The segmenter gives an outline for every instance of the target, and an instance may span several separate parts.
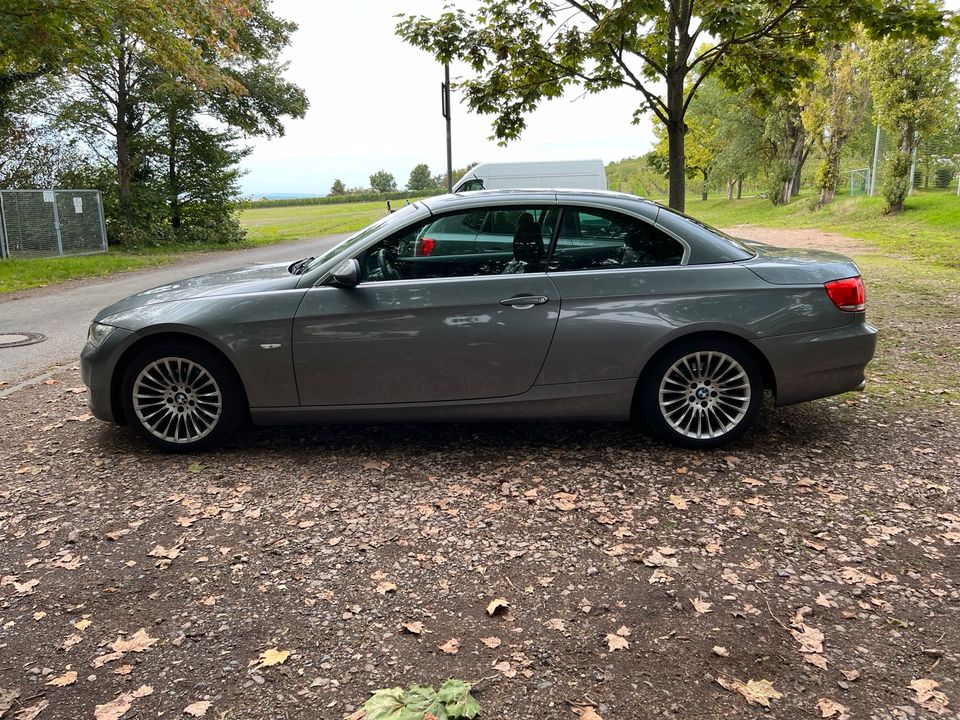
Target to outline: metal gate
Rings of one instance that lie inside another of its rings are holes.
[[[2,190],[0,194],[0,257],[13,258],[33,258],[77,255],[106,252],[107,244],[101,195],[98,190]]]

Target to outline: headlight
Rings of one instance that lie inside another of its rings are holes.
[[[112,326],[96,322],[93,322],[90,326],[88,332],[87,340],[92,347],[98,347],[110,334],[115,328]]]

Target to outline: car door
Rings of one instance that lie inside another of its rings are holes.
[[[393,235],[358,256],[362,269],[360,285],[352,289],[321,285],[308,290],[294,320],[293,354],[301,406],[457,401],[516,396],[533,386],[549,349],[559,313],[559,297],[555,286],[541,267],[527,267],[525,273],[501,274],[513,258],[511,252],[480,251],[475,248],[461,254],[409,255],[412,237],[430,237],[430,218]],[[543,219],[545,208],[529,208]]]

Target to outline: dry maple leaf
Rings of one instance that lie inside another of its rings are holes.
[[[39,579],[31,579],[21,583],[13,582],[14,590],[19,594],[31,594],[35,591],[33,590],[39,583]]]
[[[127,675],[133,672],[135,666],[128,664],[124,664],[116,667],[113,671],[114,674],[121,675]]]
[[[34,720],[42,711],[48,707],[50,701],[43,699],[36,705],[22,709],[15,715],[13,720]]]
[[[767,680],[749,680],[745,683],[735,678],[727,678],[719,675],[715,681],[726,689],[737,692],[743,696],[751,706],[755,704],[769,708],[771,700],[782,698],[782,694],[775,690],[771,682]]]
[[[92,621],[86,619],[82,619],[74,624],[74,627],[78,630],[82,631],[91,625],[92,625]]]
[[[19,689],[7,689],[0,687],[0,717],[3,717],[7,710],[11,708],[16,700],[20,697],[20,693]]]
[[[828,662],[822,655],[813,653],[803,655],[805,661],[823,670],[827,670],[828,666]]]
[[[684,510],[688,509],[688,504],[686,500],[681,496],[671,494],[668,499],[671,504],[676,508],[680,510]]]
[[[551,618],[543,624],[550,629],[555,630],[561,632],[566,632],[566,625],[563,619],[557,618]]]
[[[123,658],[123,652],[113,652],[94,658],[90,666],[94,668],[99,668],[108,663]]]
[[[625,638],[617,634],[611,633],[606,635],[605,640],[607,642],[609,651],[613,652],[614,651],[628,649],[629,647],[629,641]]]
[[[454,655],[459,652],[459,648],[460,642],[458,638],[452,638],[443,644],[438,646],[438,649],[447,654]]]
[[[837,720],[847,720],[849,716],[847,714],[847,707],[833,700],[825,698],[820,698],[816,704],[821,713],[821,718],[831,718],[837,715]]]
[[[121,653],[132,652],[141,653],[158,642],[158,638],[151,638],[145,629],[141,628],[128,638],[125,639],[120,637],[113,643],[109,646],[113,651]]]
[[[197,701],[185,707],[183,711],[186,714],[192,717],[201,717],[205,716],[207,711],[212,705],[212,701]]]
[[[277,648],[271,648],[262,652],[259,658],[259,667],[269,667],[285,663],[290,654],[290,650],[280,650]]]
[[[861,583],[870,586],[874,586],[880,583],[880,580],[873,576],[863,572],[853,567],[843,567],[840,573],[841,578],[848,584],[856,584]]]
[[[492,600],[487,606],[486,610],[489,616],[493,616],[509,608],[509,601],[501,597]]]
[[[481,641],[487,648],[494,649],[498,648],[502,643],[501,638],[494,636],[489,636],[491,637],[481,638]]]
[[[841,672],[847,680],[851,682],[857,680],[860,676],[860,671],[853,669],[841,669]]]
[[[61,687],[70,685],[76,682],[78,675],[77,671],[69,671],[60,676],[55,678],[47,682],[46,685]]]
[[[669,567],[674,568],[678,567],[678,562],[677,558],[665,556],[660,550],[653,550],[649,555],[643,558],[643,563],[649,567]]]
[[[563,512],[568,512],[577,508],[577,504],[576,502],[577,496],[573,494],[560,492],[552,496],[553,503],[555,508]]]
[[[791,633],[794,637],[801,645],[800,652],[805,653],[818,654],[823,652],[823,646],[824,634],[819,630],[809,626],[804,623],[800,623],[800,631],[791,629]]]
[[[514,669],[509,661],[505,660],[494,665],[493,668],[509,679],[517,676],[517,671]]]
[[[67,650],[78,644],[83,640],[83,636],[75,633],[73,633],[65,639],[61,646],[62,649]]]
[[[712,603],[698,598],[690,598],[690,603],[698,614],[704,614],[712,612]]]
[[[914,701],[922,707],[938,715],[943,715],[947,713],[946,707],[949,703],[948,697],[942,691],[938,690],[939,683],[931,679],[922,678],[920,679],[911,681],[910,688],[914,690],[916,694]]]
[[[424,631],[424,627],[422,621],[413,621],[415,622],[402,623],[401,627],[406,631],[410,633],[416,635],[421,635]]]
[[[153,693],[153,689],[151,686],[143,685],[136,690],[123,693],[112,701],[103,705],[96,705],[94,712],[94,720],[119,720],[125,713],[131,709],[134,700],[147,696]]]
[[[382,472],[391,466],[391,463],[388,461],[380,461],[368,460],[363,463],[363,468],[369,470],[376,470]]]

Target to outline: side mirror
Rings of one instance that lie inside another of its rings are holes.
[[[355,287],[359,284],[361,268],[358,260],[354,259],[347,259],[336,266],[333,270],[331,276],[331,284],[337,287],[346,288],[351,288]]]

